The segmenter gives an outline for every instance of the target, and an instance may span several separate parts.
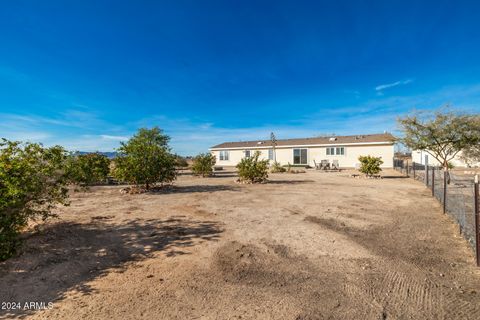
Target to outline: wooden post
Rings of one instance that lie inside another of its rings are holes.
[[[443,212],[445,215],[446,211],[446,206],[447,198],[446,200],[447,194],[447,172],[448,172],[445,168],[443,172],[444,173],[443,182],[444,189],[443,190]]]
[[[475,230],[476,238],[475,236],[476,242],[476,258],[477,266],[479,266],[480,268],[480,222],[479,193],[479,179],[478,175],[479,174],[475,175],[474,186],[474,207],[475,213],[474,211],[475,217]]]
[[[416,175],[416,173],[415,162],[412,162],[413,174],[413,179],[415,179]]]
[[[406,164],[406,172],[407,178],[409,176],[408,161],[407,159]]]
[[[433,198],[435,196],[434,192],[435,184],[435,167],[432,167],[432,194]]]

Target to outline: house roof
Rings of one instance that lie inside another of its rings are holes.
[[[359,144],[389,143],[394,143],[395,137],[389,133],[385,133],[381,134],[358,135],[342,136],[335,136],[319,137],[305,138],[287,139],[277,140],[276,147],[289,146],[325,145]],[[255,148],[272,147],[272,143],[271,140],[256,140],[254,141],[226,142],[211,147],[211,149],[243,148]]]

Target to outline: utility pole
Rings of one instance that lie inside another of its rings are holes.
[[[276,162],[276,149],[277,141],[274,133],[272,131],[270,137],[271,140],[273,152],[273,160],[275,164]]]

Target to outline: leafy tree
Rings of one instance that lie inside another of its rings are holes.
[[[14,255],[20,243],[19,234],[27,225],[29,221],[40,218],[44,220],[55,215],[51,210],[58,204],[67,205],[68,190],[66,186],[67,181],[64,170],[67,153],[62,147],[57,146],[45,149],[41,144],[14,142],[3,139],[0,142],[0,262]]]
[[[448,163],[461,151],[476,146],[480,143],[480,117],[476,115],[461,114],[443,109],[433,112],[417,112],[412,115],[397,119],[405,137],[398,140],[413,150],[424,150],[435,158],[442,166],[448,172]]]
[[[157,183],[169,183],[176,179],[176,174],[175,167],[176,161],[175,156],[170,153],[170,149],[168,145],[170,138],[166,135],[157,127],[150,129],[142,128],[126,143],[122,142],[118,150],[119,156],[114,160],[115,167],[113,171],[114,176],[119,180],[125,181],[137,185],[144,185],[147,190],[153,185]]]
[[[268,177],[268,166],[269,160],[259,160],[260,152],[256,151],[253,156],[248,158],[244,158],[238,163],[236,167],[238,170],[239,180],[252,183],[258,183],[266,181]]]
[[[216,161],[216,157],[212,154],[204,153],[206,154],[200,154],[195,157],[193,161],[192,170],[195,175],[201,175],[204,177],[211,175],[213,171],[213,166],[215,165]]]
[[[382,170],[380,166],[384,163],[383,162],[380,157],[376,157],[367,155],[369,156],[361,156],[358,158],[360,162],[361,166],[360,165],[359,171],[367,175],[367,176],[371,176],[377,174]]]
[[[465,163],[471,166],[472,165],[480,162],[480,144],[476,144],[478,145],[473,145],[462,150],[460,157]]]
[[[109,173],[110,161],[107,156],[98,153],[80,154],[69,155],[66,167],[67,175],[70,181],[75,184],[86,186],[102,181],[105,181]]]

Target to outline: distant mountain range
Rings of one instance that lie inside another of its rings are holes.
[[[113,159],[113,158],[117,157],[118,153],[116,152],[97,152],[99,153],[109,158],[109,159]],[[95,152],[91,152],[80,151],[76,152],[76,153],[81,155],[93,153],[97,153]],[[189,160],[193,159],[193,156],[185,156],[181,158],[183,158],[187,160]]]
[[[111,159],[115,158],[116,157],[118,153],[116,152],[97,152]],[[84,154],[94,153],[96,152],[89,152],[79,151],[75,153],[83,155]]]

